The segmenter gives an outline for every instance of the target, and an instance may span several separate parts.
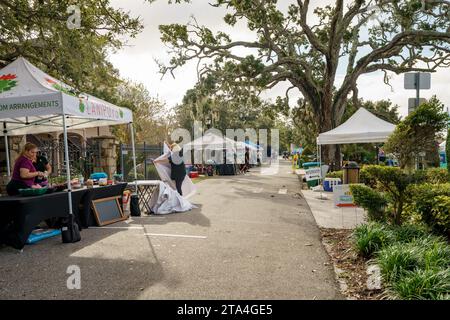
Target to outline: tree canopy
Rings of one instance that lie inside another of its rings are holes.
[[[437,139],[441,137],[443,130],[447,128],[449,117],[442,104],[436,97],[432,97],[428,102],[421,105],[398,124],[395,130],[388,140],[385,145],[385,151],[394,154],[399,161],[401,168],[412,168],[414,164],[414,160],[423,152],[427,155],[428,162],[432,165],[439,165],[438,146]]]
[[[426,6],[419,0],[355,0],[348,4],[343,0],[332,0],[333,4],[313,9],[309,0],[292,1],[287,10],[281,11],[276,0],[214,0],[213,6],[227,8],[228,12],[224,17],[224,21],[233,28],[240,21],[246,23],[247,29],[254,33],[255,41],[236,40],[222,31],[214,32],[206,26],[199,25],[195,19],[186,25],[178,24],[160,26],[161,38],[170,48],[171,60],[169,65],[161,65],[161,72],[167,74],[193,60],[199,61],[199,74],[219,72],[223,80],[246,86],[250,83],[260,90],[270,89],[282,82],[288,82],[292,86],[287,90],[297,89],[311,107],[312,116],[319,132],[325,132],[340,124],[345,113],[349,95],[353,93],[354,101],[358,101],[357,79],[362,75],[381,70],[386,72],[385,81],[390,81],[387,72],[434,71],[440,67],[450,66],[450,45],[449,6],[446,1],[432,0],[425,2]],[[338,153],[332,146],[325,151],[324,160],[328,162]],[[253,49],[253,54],[240,56],[237,52],[239,48]],[[337,81],[338,72],[343,73],[342,81]],[[318,22],[313,24],[310,19],[313,14]]]
[[[21,55],[53,76],[80,90],[108,100],[113,100],[115,87],[119,84],[119,75],[107,58],[109,53],[122,47],[124,43],[124,36],[134,37],[143,27],[139,19],[131,17],[128,13],[112,7],[109,0],[84,0],[80,1],[66,0],[53,1],[49,0],[30,1],[26,0],[0,0],[0,68],[8,64]],[[76,5],[80,10],[80,28],[69,28],[67,23],[73,13],[70,9],[70,5]]]

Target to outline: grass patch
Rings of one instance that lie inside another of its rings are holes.
[[[393,284],[388,291],[392,298],[408,300],[421,300],[425,299],[436,300],[450,300],[450,268],[439,271],[418,269],[407,272]]]
[[[405,243],[409,242],[425,237],[429,235],[430,231],[425,225],[419,224],[404,224],[400,226],[392,226],[391,228],[395,241]]]
[[[359,226],[355,229],[353,234],[355,247],[358,253],[359,254],[367,258],[371,257],[389,243],[391,243],[393,240],[392,232],[383,224],[373,222]]]
[[[450,246],[444,238],[430,234],[428,227],[421,225],[408,224],[401,226],[390,226],[386,224],[372,222],[354,229],[353,236],[354,246],[358,253],[366,258],[371,258],[380,268],[387,296],[396,299],[415,299],[450,300]]]

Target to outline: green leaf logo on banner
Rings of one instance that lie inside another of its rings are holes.
[[[79,108],[80,112],[84,113],[85,111],[85,105],[82,101],[81,99],[79,102]]]
[[[18,77],[14,74],[8,74],[0,76],[0,93],[2,93],[10,90],[16,86],[17,85],[17,81],[13,80],[17,78]]]
[[[120,118],[123,118],[124,114],[122,110],[119,111]]]

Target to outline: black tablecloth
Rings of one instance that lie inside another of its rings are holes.
[[[28,197],[15,196],[13,197],[0,197],[0,242],[12,246],[17,249],[22,249],[34,228],[42,221],[52,218],[63,218],[69,216],[68,194],[64,191],[40,196]],[[75,216],[79,216],[79,205],[81,200],[89,190],[79,190],[72,193],[72,208]]]
[[[237,169],[235,164],[222,164],[220,165],[219,166],[219,175],[236,175],[237,173]]]
[[[0,243],[4,243],[18,249],[22,249],[32,231],[41,222],[53,218],[63,218],[69,216],[68,196],[67,192],[58,192],[41,196],[27,197],[18,196],[10,197],[0,197]],[[91,201],[97,199],[122,195],[128,183],[122,183],[115,185],[88,189],[74,190],[72,193],[72,207],[75,219],[81,228],[86,228],[96,224],[95,220],[91,211]]]

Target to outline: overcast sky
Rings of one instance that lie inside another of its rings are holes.
[[[197,80],[196,75],[196,63],[190,63],[175,72],[175,79],[170,75],[166,75],[162,80],[155,59],[168,62],[167,49],[161,41],[158,26],[162,24],[181,23],[185,24],[194,16],[200,25],[206,25],[214,31],[224,31],[231,35],[234,40],[254,40],[254,36],[242,23],[232,28],[226,25],[222,20],[226,9],[210,7],[206,0],[194,0],[192,4],[169,5],[167,0],[158,0],[152,4],[139,0],[111,0],[113,6],[129,11],[132,15],[141,17],[145,27],[142,33],[134,39],[128,39],[128,45],[124,48],[110,56],[110,60],[120,72],[121,76],[144,84],[153,96],[157,96],[171,107],[180,102],[186,91],[194,86]],[[392,75],[392,89],[383,83],[383,73],[378,72],[361,76],[358,83],[360,97],[369,100],[389,99],[400,106],[400,114],[407,115],[407,99],[415,96],[415,90],[403,90],[403,75]],[[421,97],[428,98],[435,94],[446,106],[450,106],[450,71],[447,67],[432,75],[432,90],[421,90]],[[269,98],[273,98],[279,95],[283,95],[289,84],[281,84],[264,94]],[[313,5],[319,5],[330,2],[330,0],[312,0]],[[279,0],[281,8],[285,8],[292,1],[288,0]],[[291,91],[292,104],[301,93]],[[344,77],[343,73],[338,73],[337,82]]]

